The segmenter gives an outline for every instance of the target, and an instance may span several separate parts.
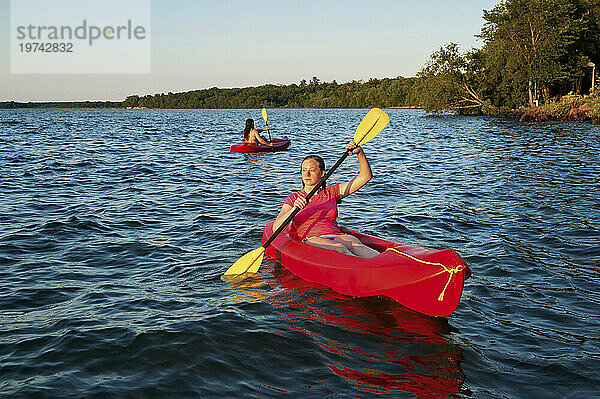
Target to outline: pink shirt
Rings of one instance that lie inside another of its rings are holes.
[[[306,207],[299,212],[292,220],[290,228],[291,232],[296,234],[299,239],[303,240],[309,237],[319,236],[333,234],[342,234],[342,233],[336,221],[338,215],[337,208],[337,204],[341,203],[339,184],[336,184],[324,189],[320,189],[309,201]],[[307,194],[303,189],[288,196],[284,202],[292,207],[296,199],[300,196],[305,197]]]

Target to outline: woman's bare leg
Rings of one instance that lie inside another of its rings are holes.
[[[338,235],[330,239],[322,237],[311,237],[306,240],[308,244],[350,255],[361,257],[372,257],[378,255],[379,252],[363,244],[354,236],[344,234],[342,235]]]
[[[349,255],[354,255],[343,243],[339,242],[329,239],[321,237],[311,237],[307,239],[306,238],[306,242],[311,245],[326,249],[332,250]]]
[[[365,245],[359,240],[355,237],[347,234],[342,234],[344,235],[339,235],[334,238],[334,241],[343,245],[350,251],[353,255],[361,257],[371,257],[375,256],[379,254],[379,252]]]

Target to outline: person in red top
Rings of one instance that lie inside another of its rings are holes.
[[[336,221],[338,215],[337,206],[343,198],[355,192],[365,185],[372,177],[372,172],[368,161],[361,147],[351,141],[344,148],[352,154],[356,154],[359,162],[359,175],[347,182],[320,189],[307,203],[305,197],[317,184],[325,174],[325,165],[323,159],[316,155],[307,156],[303,161],[301,167],[302,180],[304,185],[303,189],[288,196],[284,202],[282,208],[273,225],[275,231],[291,213],[295,207],[302,209],[291,221],[290,231],[300,239],[311,245],[333,250],[346,254],[364,257],[371,257],[380,253],[363,244],[354,236],[342,233]]]

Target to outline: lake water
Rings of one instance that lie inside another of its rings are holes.
[[[473,270],[457,310],[447,319],[419,315],[385,298],[350,298],[301,280],[266,258],[256,278],[237,285],[220,281],[221,274],[240,256],[259,246],[264,225],[276,215],[286,195],[300,188],[299,165],[305,154],[317,152],[332,166],[368,110],[268,110],[273,136],[289,135],[293,142],[288,152],[247,156],[227,153],[230,145],[239,141],[246,117],[253,117],[263,127],[260,110],[0,110],[0,397],[120,398],[139,397],[447,398],[600,398],[600,126],[574,123],[525,123],[493,118],[428,117],[420,110],[387,110],[392,123],[364,148],[374,170],[374,180],[341,204],[339,224],[393,241],[456,250]],[[357,170],[356,157],[349,157],[328,183],[348,180]]]

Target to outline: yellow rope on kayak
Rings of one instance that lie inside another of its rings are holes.
[[[429,262],[415,257],[407,253],[398,250],[394,248],[388,248],[387,251],[392,251],[399,254],[407,257],[415,261],[433,266],[441,266],[444,270],[435,275],[438,275],[444,272],[450,273],[445,286],[438,298],[438,301],[443,301],[446,290],[454,274],[456,274],[462,271],[466,268],[464,265],[459,265],[453,268],[449,268],[444,265],[440,263],[434,262]]]

